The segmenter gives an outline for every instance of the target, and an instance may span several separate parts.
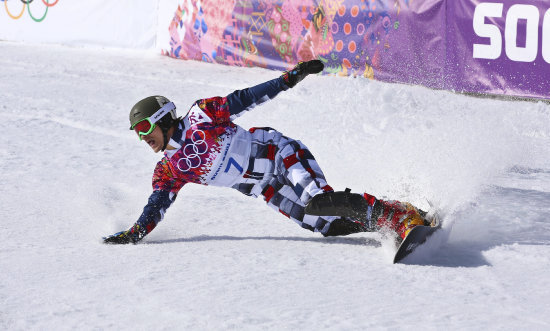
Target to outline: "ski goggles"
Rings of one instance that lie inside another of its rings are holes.
[[[161,108],[151,116],[143,119],[130,127],[138,134],[140,141],[144,135],[149,135],[156,127],[156,123],[163,117],[170,112],[176,108],[173,102],[169,102]]]

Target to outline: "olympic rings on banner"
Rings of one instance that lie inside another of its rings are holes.
[[[27,4],[23,2],[23,6],[21,12],[16,16],[12,14],[11,13],[8,8],[7,1],[8,0],[4,0],[4,3],[5,9],[8,15],[9,16],[13,19],[16,20],[22,17],[23,14],[27,5]]]
[[[194,130],[191,136],[191,143],[184,146],[182,150],[184,156],[178,160],[177,165],[178,169],[183,172],[186,172],[201,166],[203,162],[200,156],[208,152],[209,147],[206,141],[206,134],[201,130]],[[199,138],[195,138],[196,135]]]
[[[51,7],[55,6],[58,2],[60,0],[57,0],[51,4],[49,4],[46,0],[42,0],[42,1],[47,7]]]
[[[43,16],[39,19],[35,18],[32,14],[30,8],[30,2],[34,1],[32,0],[30,0],[30,1],[27,5],[28,12],[30,17],[36,22],[40,22],[44,20],[47,14],[49,8],[47,5]],[[24,0],[20,0],[22,1]],[[46,0],[48,1],[50,0]]]
[[[9,9],[7,4],[8,0],[0,0],[4,2],[4,4],[5,10],[9,17],[15,20],[21,18],[25,11],[25,7],[26,7],[29,15],[33,21],[37,22],[41,22],[46,18],[48,11],[49,8],[55,6],[58,2],[60,0],[56,0],[52,3],[49,2],[52,0],[42,0],[42,2],[46,7],[46,9],[42,17],[38,18],[34,16],[33,15],[31,11],[30,5],[35,0],[20,0],[20,1],[23,5],[23,6],[20,13],[16,15],[12,14]]]

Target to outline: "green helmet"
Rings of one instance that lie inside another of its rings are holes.
[[[175,105],[167,98],[163,96],[151,96],[141,100],[134,105],[131,110],[129,115],[130,125],[131,123],[130,130],[132,130],[133,126],[144,119],[151,117],[164,106],[167,105],[167,113],[163,114],[161,119],[156,119],[155,122],[161,129],[169,129],[175,122],[177,120],[176,109]]]
[[[164,143],[162,148],[163,152],[166,148],[169,140],[168,133],[169,129],[177,123],[176,107],[170,100],[162,96],[151,96],[137,102],[132,108],[129,115],[130,125],[131,123],[130,130],[134,129],[134,126],[143,120],[149,118],[149,123],[151,123],[151,130],[154,129],[154,125],[158,126],[162,131]]]

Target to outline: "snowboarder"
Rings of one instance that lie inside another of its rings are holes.
[[[397,234],[397,238],[404,238],[413,227],[425,224],[425,213],[407,203],[380,200],[366,193],[362,195],[346,192],[335,192],[327,183],[322,171],[308,148],[301,142],[285,136],[272,128],[252,128],[248,131],[235,124],[233,120],[255,107],[275,97],[281,92],[293,87],[308,75],[321,72],[324,66],[319,59],[300,63],[277,78],[249,88],[234,91],[225,97],[215,97],[197,100],[184,117],[178,118],[176,114],[176,106],[163,96],[150,96],[136,103],[129,113],[130,128],[157,153],[164,150],[164,157],[157,163],[153,176],[153,191],[137,222],[129,229],[104,238],[104,243],[117,244],[137,243],[153,230],[163,218],[166,211],[175,200],[179,190],[187,183],[231,187],[249,196],[262,196],[268,205],[308,230],[319,232],[325,236],[335,236],[389,228]]]

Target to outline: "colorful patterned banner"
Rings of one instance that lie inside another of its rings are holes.
[[[281,70],[291,67],[297,62],[318,58],[326,63],[326,73],[347,75],[352,74],[373,78],[374,74],[373,66],[377,67],[385,50],[391,47],[389,37],[400,29],[399,17],[401,9],[401,1],[377,1],[371,0],[355,1],[333,0],[243,1],[229,0],[221,2],[212,0],[180,2],[169,29],[171,36],[170,49],[163,52],[172,57],[222,63],[230,65],[245,66],[256,66]]]
[[[471,92],[503,94],[539,98],[550,98],[549,74],[550,64],[550,0],[489,0],[488,4],[475,0],[266,0],[246,1],[180,0],[169,27],[170,44],[164,47],[163,53],[172,57],[241,66],[256,66],[280,70],[288,69],[298,62],[316,58],[326,63],[325,74],[356,75],[384,81],[419,84],[431,87]],[[486,58],[484,53],[474,54],[474,45],[490,44],[488,49],[497,49],[499,38],[503,49],[495,59]],[[474,17],[478,25],[474,27]]]
[[[550,99],[550,0],[517,0],[463,1],[448,1],[448,49],[447,54],[449,75],[452,80],[452,88],[466,91]]]

